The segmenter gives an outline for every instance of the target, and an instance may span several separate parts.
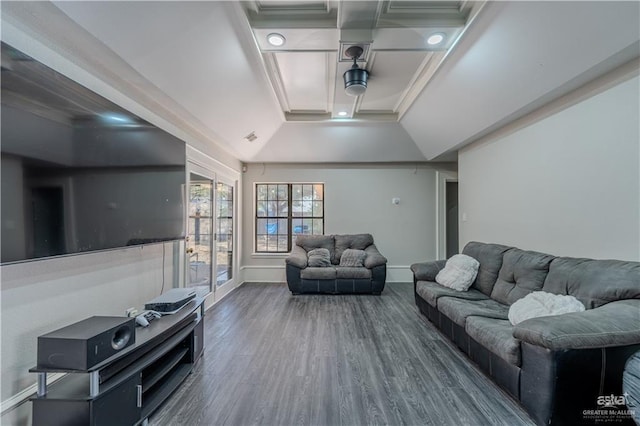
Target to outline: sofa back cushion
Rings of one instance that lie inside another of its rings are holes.
[[[323,248],[328,249],[330,253],[332,258],[335,249],[333,236],[317,235],[298,235],[295,240],[295,244],[303,248],[307,252],[319,248]]]
[[[310,250],[308,253],[307,251],[308,261],[308,267],[326,267],[331,266],[330,257],[330,253],[328,249],[324,248],[318,248]]]
[[[471,287],[476,289],[488,296],[490,296],[502,265],[504,253],[512,247],[496,244],[490,244],[478,242],[470,242],[463,248],[463,254],[473,257],[480,263],[477,275]]]
[[[543,287],[544,291],[557,294],[572,295],[582,302],[587,309],[593,309],[613,301],[628,299],[640,299],[640,262],[613,260],[597,260],[580,258],[558,257],[551,262],[550,268]]]
[[[339,264],[343,253],[345,249],[365,250],[369,246],[375,242],[371,234],[352,234],[350,235],[334,235],[335,243],[335,250],[332,254],[332,262],[335,266]]]
[[[350,249],[345,249],[340,259],[339,266],[348,267],[364,267],[364,261],[367,255],[364,250]]]
[[[491,298],[505,304],[509,305],[522,298],[532,292],[542,290],[547,275],[549,270],[550,264],[555,257],[547,254],[531,251],[526,251],[514,248],[504,254],[502,266],[499,272],[498,277],[491,294]]]

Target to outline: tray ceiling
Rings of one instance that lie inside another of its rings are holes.
[[[471,3],[461,2],[415,1],[364,1],[348,2],[326,1],[250,1],[243,4],[268,77],[286,121],[320,121],[334,119],[355,119],[385,121],[398,121],[411,105],[441,64],[447,52],[459,37],[472,11]],[[354,64],[343,52],[352,45],[361,45],[365,51],[358,64],[370,72],[367,91],[362,96],[352,97],[344,92],[343,74]],[[274,32],[285,37],[283,46],[273,46],[268,41],[268,36]],[[436,33],[444,35],[444,40],[439,44],[431,46],[426,41],[429,36]],[[475,2],[472,7],[480,8],[483,3]]]

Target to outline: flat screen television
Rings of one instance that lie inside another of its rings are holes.
[[[185,235],[185,209],[186,155],[184,142],[2,42],[1,83],[1,194],[0,230],[2,263],[115,248],[161,241],[183,239]]]

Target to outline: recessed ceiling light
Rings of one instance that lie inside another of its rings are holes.
[[[338,116],[343,117],[347,116],[349,114],[345,111],[340,111],[339,113],[338,111]]]
[[[432,45],[432,46],[437,45],[443,42],[445,35],[442,33],[434,33],[427,38],[427,44]]]
[[[271,33],[267,35],[267,39],[268,43],[275,47],[279,47],[284,45],[285,41],[285,37],[282,35],[278,33]]]

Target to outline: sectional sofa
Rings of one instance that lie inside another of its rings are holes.
[[[411,266],[414,276],[415,301],[421,312],[498,384],[522,405],[539,425],[553,424],[566,425],[596,423],[603,418],[603,409],[609,417],[619,414],[622,422],[631,422],[631,418],[618,411],[627,407],[607,406],[602,396],[622,396],[622,375],[626,359],[640,349],[640,262],[562,257],[495,244],[472,242],[465,246],[463,253],[479,261],[479,271],[469,291],[457,291],[436,283],[436,275],[446,264],[445,260],[419,263]],[[514,326],[508,320],[509,306],[534,290],[564,295],[572,295],[585,305],[586,311],[527,319]]]

